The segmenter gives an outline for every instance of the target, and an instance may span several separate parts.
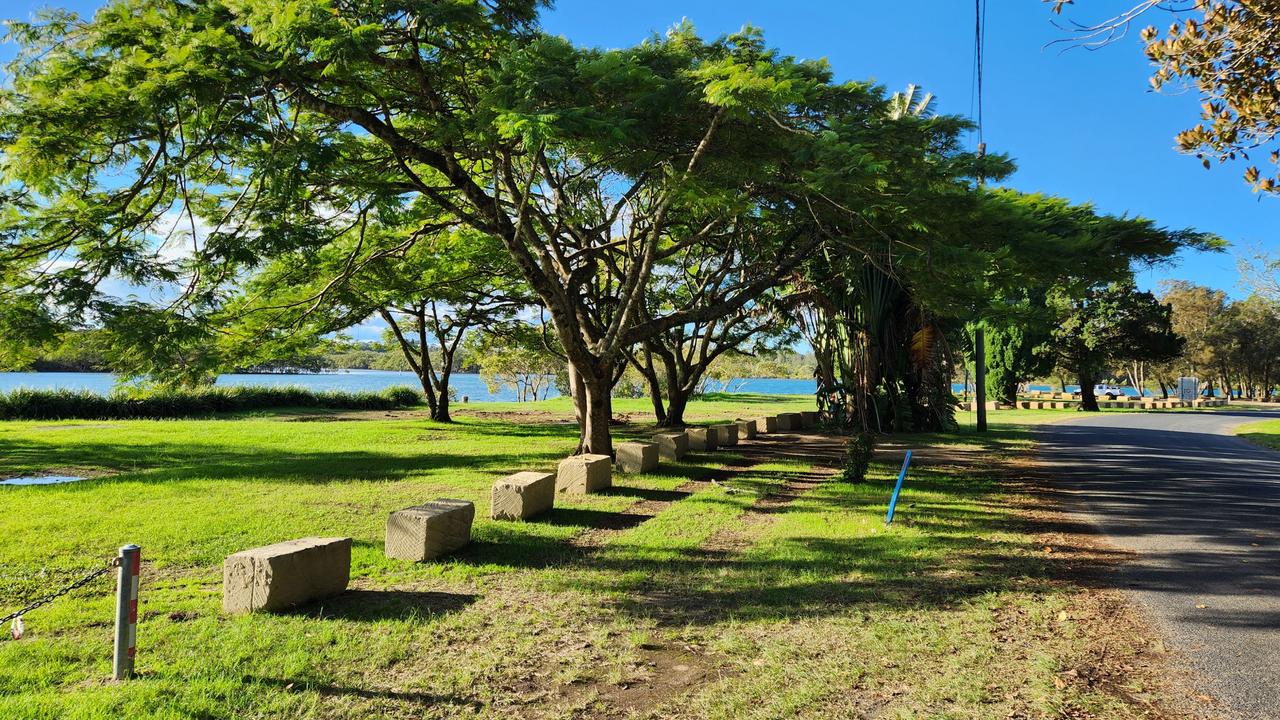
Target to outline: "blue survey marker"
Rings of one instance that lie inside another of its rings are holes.
[[[907,472],[911,460],[912,454],[912,450],[907,450],[895,487],[893,491],[886,518],[886,525],[892,524],[896,506]]]

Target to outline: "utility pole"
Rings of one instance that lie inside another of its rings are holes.
[[[974,337],[975,388],[976,432],[987,432],[986,397],[985,379],[986,375],[985,360],[985,339],[984,327],[982,322],[975,323]],[[980,162],[985,155],[985,143],[980,142],[977,147],[977,155]],[[984,186],[985,179],[980,169],[978,179],[978,187]]]
[[[986,0],[975,0],[975,71],[977,120],[976,124],[978,145],[976,153],[979,167],[977,182],[978,189],[985,185],[985,175],[982,168],[986,147],[983,136],[983,78],[985,19]],[[974,355],[976,382],[975,393],[976,415],[976,432],[987,432],[986,397],[985,338],[984,328],[980,320],[975,324],[974,337],[975,350]]]

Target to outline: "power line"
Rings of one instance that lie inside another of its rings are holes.
[[[983,77],[984,61],[986,0],[975,0],[975,8],[974,63],[976,79],[976,120],[979,145],[984,145],[983,130]]]

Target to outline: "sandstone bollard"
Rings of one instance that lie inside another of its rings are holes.
[[[440,498],[430,502],[391,513],[387,522],[385,544],[385,553],[387,557],[418,562],[430,560],[463,547],[470,542],[470,532],[475,512],[473,503],[463,500]]]
[[[556,491],[578,494],[588,494],[611,487],[611,471],[612,459],[609,455],[591,454],[583,454],[564,459],[559,464],[556,481]]]
[[[754,419],[757,434],[766,433],[777,432],[778,428],[776,416],[765,416]]]
[[[799,413],[779,413],[777,417],[778,423],[778,430],[782,432],[792,431],[800,429],[800,417]]]
[[[801,427],[806,429],[813,428],[817,426],[818,415],[817,411],[803,411],[800,413],[801,419]]]
[[[757,432],[756,423],[752,420],[744,420],[735,422],[738,430],[738,438],[746,440],[755,439]]]
[[[616,465],[619,471],[625,473],[642,473],[657,469],[659,462],[659,449],[657,444],[652,442],[634,441],[615,444]]]
[[[520,520],[532,517],[549,510],[553,507],[556,484],[555,474],[525,471],[516,473],[495,481],[492,488],[491,503],[491,518],[497,520]]]
[[[689,438],[686,432],[675,432],[673,433],[664,433],[653,436],[653,440],[657,445],[660,459],[674,462],[682,459],[689,449]]]
[[[723,424],[712,427],[716,433],[716,443],[718,447],[727,447],[736,446],[738,442],[738,430],[736,424]]]
[[[308,537],[238,552],[227,557],[224,562],[223,609],[227,613],[274,611],[309,601],[339,594],[346,589],[349,581],[352,538]]]
[[[690,427],[685,430],[689,440],[689,446],[691,450],[700,451],[706,451],[715,450],[717,446],[717,433],[715,429],[710,427]]]

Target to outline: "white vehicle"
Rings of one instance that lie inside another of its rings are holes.
[[[1111,385],[1099,384],[1094,386],[1093,392],[1096,398],[1104,396],[1110,400],[1114,400],[1125,395],[1118,386]]]

